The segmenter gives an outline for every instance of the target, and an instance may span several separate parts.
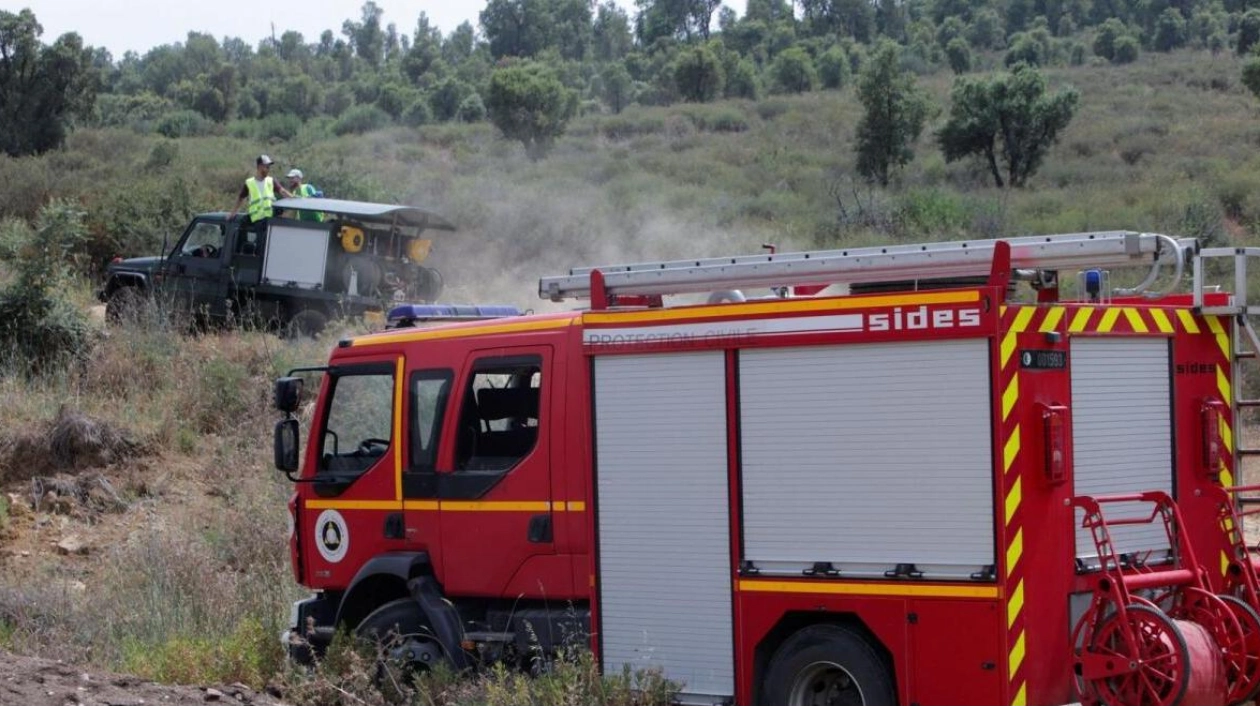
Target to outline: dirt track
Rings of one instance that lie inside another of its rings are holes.
[[[110,673],[87,671],[55,661],[14,655],[0,651],[0,704],[55,705],[97,704],[104,705],[175,705],[216,704],[231,705],[276,704],[272,696],[255,692],[241,685],[227,686],[168,686]]]

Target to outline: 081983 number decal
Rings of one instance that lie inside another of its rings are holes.
[[[1020,354],[1020,366],[1024,369],[1065,369],[1067,365],[1067,352],[1054,350],[1023,350]]]

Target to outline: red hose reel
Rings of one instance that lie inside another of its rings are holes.
[[[1233,597],[1212,594],[1187,538],[1175,502],[1165,492],[1155,491],[1141,494],[1074,498],[1073,505],[1085,511],[1083,526],[1091,531],[1100,565],[1091,604],[1072,632],[1074,677],[1081,700],[1084,704],[1127,705],[1235,704],[1252,698],[1260,684],[1260,618],[1249,605]],[[1150,524],[1158,520],[1163,523],[1169,540],[1170,558],[1157,564],[1144,561],[1122,561],[1115,551],[1109,529],[1114,526]],[[1149,516],[1105,520],[1102,505],[1121,502],[1146,502],[1154,506]]]

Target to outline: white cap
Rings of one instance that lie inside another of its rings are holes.
[[[294,168],[289,171],[286,176],[289,178],[303,179],[303,174],[301,170]]]

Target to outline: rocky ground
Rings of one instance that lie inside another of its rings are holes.
[[[0,651],[0,703],[18,705],[172,705],[213,704],[234,705],[275,704],[275,697],[265,693],[258,693],[243,685],[191,686],[162,685],[116,674],[85,670],[56,661],[15,655]]]

